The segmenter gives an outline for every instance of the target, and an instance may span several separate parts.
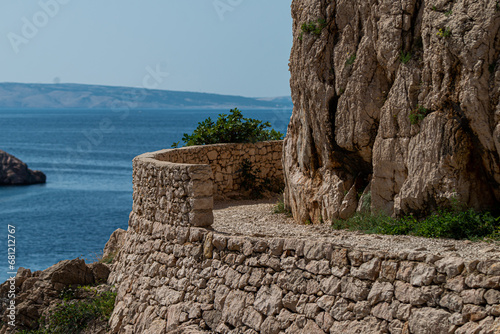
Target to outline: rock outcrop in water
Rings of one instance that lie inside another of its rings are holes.
[[[500,5],[497,1],[399,0],[294,0],[292,6],[294,42],[291,54],[291,84],[294,109],[285,143],[284,162],[286,183],[285,200],[297,220],[315,222],[350,216],[371,198],[371,209],[384,211],[393,215],[412,214],[423,215],[456,201],[478,209],[498,208],[500,201],[500,30]]]
[[[46,183],[46,176],[43,172],[30,170],[25,163],[13,156],[9,154],[4,151],[0,150],[0,185],[27,185],[41,183]]]

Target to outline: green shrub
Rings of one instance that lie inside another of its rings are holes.
[[[429,111],[428,109],[420,105],[417,105],[416,109],[412,110],[409,115],[410,123],[413,124],[417,124],[421,121],[428,115]]]
[[[383,214],[358,214],[347,220],[335,220],[332,224],[332,228],[337,229],[344,229],[364,231],[366,233],[372,233],[392,235],[411,235],[432,238],[468,239],[473,240],[484,238],[488,238],[496,240],[500,240],[500,217],[496,218],[492,216],[490,212],[478,212],[471,209],[465,211],[445,210],[441,210],[425,218],[420,220],[415,217],[410,215],[400,219],[395,219]]]
[[[325,20],[321,18],[315,21],[311,21],[307,23],[303,23],[301,27],[302,33],[308,33],[318,36],[322,34],[321,33],[324,27],[326,27],[326,20]],[[302,34],[298,37],[302,40]]]
[[[355,62],[356,58],[356,53],[355,53],[351,55],[350,55],[346,61],[346,65],[351,65]]]
[[[382,214],[361,213],[357,213],[352,217],[346,220],[337,219],[332,222],[332,228],[338,230],[342,229],[346,229],[356,231],[363,231],[367,233],[381,233],[379,227],[388,224],[392,221],[392,218],[386,215]]]
[[[59,294],[59,298],[65,301],[69,301],[70,300],[75,299],[76,296],[77,288],[74,288],[70,286],[67,287],[62,289]]]
[[[102,250],[101,250],[97,252],[93,252],[88,256],[83,259],[88,263],[92,263],[96,262],[108,264],[111,264],[113,261],[118,252],[117,251],[110,254],[105,257],[102,255],[104,255]]]
[[[241,111],[236,108],[230,110],[230,114],[219,114],[216,122],[212,121],[210,117],[203,121],[198,123],[198,127],[194,130],[192,134],[184,134],[182,140],[186,146],[214,144],[221,143],[252,143],[261,141],[278,140],[283,139],[284,135],[272,129],[266,129],[271,127],[270,122],[263,122],[259,120],[248,118],[244,118]],[[178,147],[179,142],[172,144],[173,147]]]
[[[403,64],[405,64],[409,62],[410,61],[412,57],[411,52],[406,53],[403,51],[401,51],[400,54],[400,62]]]
[[[97,295],[92,298],[80,300],[65,300],[52,311],[46,319],[41,319],[40,324],[40,329],[36,330],[26,330],[17,332],[24,334],[77,334],[84,330],[90,322],[97,320],[104,321],[108,321],[114,308],[116,293],[112,292],[104,292]]]
[[[276,204],[273,209],[273,213],[278,214],[285,214],[289,217],[292,215],[290,211],[285,206],[283,197],[280,197],[280,198]]]
[[[365,195],[364,197],[362,193],[359,197],[359,198],[361,201],[361,210],[362,212],[366,212],[370,210],[371,206],[371,191],[368,191]]]
[[[485,237],[493,237],[498,230],[500,223],[500,219],[493,217],[489,212],[481,213],[471,210],[459,212],[441,211],[428,217],[417,223],[415,219],[412,221],[416,223],[412,231],[416,235],[427,237],[461,239],[477,239]]]

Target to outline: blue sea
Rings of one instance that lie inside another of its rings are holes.
[[[119,111],[95,110],[0,110],[0,148],[27,163],[29,168],[43,171],[47,176],[47,183],[42,185],[7,187],[0,187],[0,236],[3,246],[0,250],[0,282],[9,277],[8,250],[7,242],[9,225],[15,226],[15,270],[20,267],[42,270],[62,260],[80,257],[91,261],[100,254],[111,233],[118,228],[127,229],[128,217],[132,207],[132,159],[140,154],[170,147],[173,142],[179,141],[184,133],[191,133],[199,122],[210,116],[215,120],[220,112],[228,114],[228,110],[123,110]],[[285,134],[291,114],[289,109],[279,110],[243,110],[244,116],[271,122],[273,128]]]

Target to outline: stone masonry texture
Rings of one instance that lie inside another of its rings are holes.
[[[107,283],[116,285],[118,293],[114,311],[110,320],[110,332],[115,333],[335,333],[500,333],[500,262],[467,260],[457,257],[441,257],[416,251],[395,253],[339,247],[326,239],[276,238],[245,237],[217,232],[190,217],[190,201],[211,195],[191,184],[201,180],[205,183],[211,169],[206,165],[190,165],[156,160],[157,153],[140,156],[134,160],[134,207],[121,250],[117,254]],[[170,210],[162,209],[161,197],[172,195],[163,205],[171,205]],[[209,206],[200,205],[195,211],[205,212]]]

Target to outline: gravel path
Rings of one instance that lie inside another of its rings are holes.
[[[498,242],[493,243],[481,242],[462,241],[447,239],[432,239],[408,236],[392,236],[368,234],[343,230],[332,230],[327,224],[313,225],[307,225],[299,224],[284,214],[274,214],[273,209],[277,201],[276,199],[268,199],[254,201],[246,200],[219,202],[214,204],[214,230],[224,233],[257,237],[306,238],[323,239],[320,241],[329,241],[342,247],[375,251],[379,250],[396,252],[412,252],[427,253],[442,256],[459,256],[464,258],[481,260],[492,259],[500,260],[500,247]]]

